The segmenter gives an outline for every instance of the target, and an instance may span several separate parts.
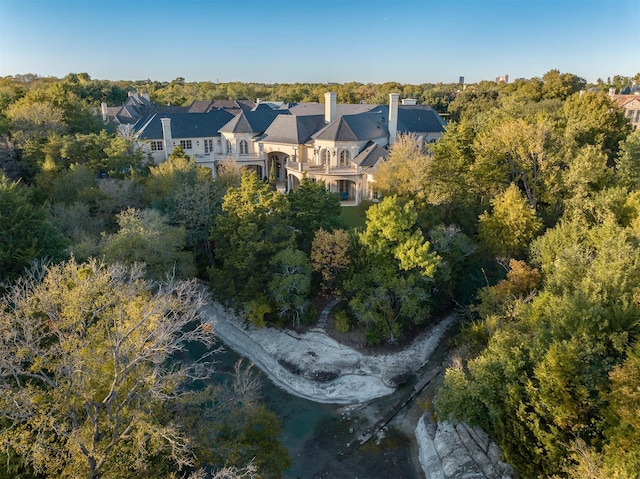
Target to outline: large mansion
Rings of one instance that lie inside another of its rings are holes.
[[[340,194],[342,200],[358,205],[362,199],[373,199],[375,194],[372,174],[378,163],[387,157],[389,148],[399,133],[412,133],[425,142],[433,142],[443,134],[445,123],[430,106],[422,105],[411,99],[400,100],[398,94],[390,93],[388,105],[336,104],[336,93],[325,93],[325,104],[307,103],[290,104],[241,101],[229,101],[195,102],[187,108],[167,107],[154,107],[147,96],[132,93],[123,107],[102,107],[103,119],[130,129],[137,139],[139,147],[149,151],[156,163],[166,160],[175,147],[179,146],[198,163],[210,167],[215,175],[219,166],[230,162],[252,169],[260,176],[273,180],[281,191],[297,189],[304,175],[313,180],[323,180],[330,191]]]

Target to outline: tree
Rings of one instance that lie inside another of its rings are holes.
[[[0,173],[0,282],[11,281],[20,275],[32,260],[47,258],[54,260],[62,259],[65,254],[66,241],[58,228],[48,221],[46,210],[31,204],[30,199],[30,193],[25,187],[18,183],[10,181],[5,175]]]
[[[373,255],[385,255],[390,254],[398,261],[400,269],[406,271],[416,268],[425,276],[433,277],[440,261],[440,257],[430,250],[430,243],[424,239],[422,232],[417,225],[417,212],[412,201],[404,203],[396,196],[384,198],[381,202],[367,209],[367,222],[365,231],[360,234],[360,241]]]
[[[26,101],[19,100],[11,105],[6,111],[7,116],[11,122],[11,129],[13,138],[20,147],[24,146],[28,141],[43,139],[52,134],[60,134],[66,131],[67,127],[66,123],[64,122],[62,110],[47,103],[41,102],[30,103]]]
[[[288,197],[291,213],[291,223],[298,231],[298,248],[308,254],[311,249],[311,245],[315,232],[320,229],[331,230],[339,225],[341,210],[340,200],[338,194],[327,191],[323,181],[314,182],[304,176],[299,188],[289,193]]]
[[[346,269],[350,263],[349,250],[350,250],[351,240],[349,233],[345,230],[339,229],[329,232],[321,228],[315,233],[311,249],[310,259],[313,270],[320,272],[324,287],[329,290],[335,290],[339,288],[339,274]]]
[[[556,69],[552,69],[543,75],[542,80],[542,94],[544,98],[558,98],[564,100],[570,96],[582,90],[586,86],[586,82],[584,79],[569,73],[560,73],[560,71]]]
[[[436,204],[440,203],[439,198],[435,197],[429,186],[431,181],[431,173],[430,169],[431,157],[424,149],[423,145],[416,135],[400,134],[390,149],[389,158],[380,164],[374,174],[376,189],[386,195],[394,195],[414,199],[420,203],[432,202]]]
[[[630,189],[635,190],[640,189],[640,129],[636,129],[625,139],[621,145],[619,154],[616,159],[617,175],[622,185]]]
[[[137,210],[130,208],[117,215],[119,230],[113,235],[104,235],[100,250],[107,263],[121,262],[128,265],[136,263],[144,263],[146,267],[146,272],[149,278],[160,280],[169,275],[175,274],[178,278],[187,278],[194,275],[195,269],[191,253],[184,250],[186,235],[184,228],[167,225],[167,220],[156,210]]]
[[[288,248],[279,252],[273,257],[272,262],[274,273],[269,285],[269,293],[275,303],[278,316],[284,320],[292,322],[294,326],[299,327],[310,315],[311,269],[307,256],[301,251]]]
[[[240,187],[230,187],[224,198],[221,215],[216,218],[216,222],[211,232],[211,238],[215,245],[216,268],[212,272],[213,287],[225,298],[235,300],[241,303],[260,297],[268,297],[268,285],[271,278],[270,264],[275,253],[295,245],[295,232],[288,222],[289,208],[287,197],[273,190],[268,183],[263,182],[253,172],[245,172],[242,176]]]
[[[417,213],[411,201],[403,204],[397,197],[391,196],[367,210],[367,223],[365,231],[359,234],[359,243],[356,247],[350,267],[351,273],[344,284],[345,294],[352,312],[361,324],[365,325],[367,342],[374,345],[383,341],[394,343],[401,338],[409,324],[421,324],[428,318],[431,309],[433,280],[442,259],[430,249],[430,243],[426,241],[417,225]]]
[[[187,234],[187,247],[194,250],[197,259],[202,258],[204,263],[211,267],[214,261],[212,245],[209,239],[210,231],[214,224],[216,216],[221,212],[221,202],[227,187],[217,188],[224,182],[227,175],[222,175],[222,180],[216,181],[212,178],[210,169],[197,165],[195,161],[185,155],[181,148],[177,147],[172,153],[168,160],[156,166],[151,167],[149,176],[144,180],[144,190],[147,201],[165,214],[173,225],[186,228]]]
[[[551,120],[543,117],[496,119],[497,123],[477,134],[474,143],[476,158],[470,172],[479,190],[499,189],[503,185],[510,183],[521,185],[532,208],[537,211],[539,202],[544,198],[548,190],[554,191],[551,185],[556,169],[556,160],[551,153],[549,144],[552,130]]]
[[[486,212],[479,216],[478,233],[481,241],[486,247],[487,251],[500,257],[518,257],[524,254],[530,242],[539,232],[542,228],[542,223],[534,211],[515,184],[511,184],[506,191],[491,202],[493,208],[492,212]]]
[[[57,477],[119,477],[144,476],[154,469],[153,459],[161,458],[163,473],[196,464],[192,444],[178,423],[163,415],[164,409],[190,393],[185,388],[187,382],[208,377],[210,369],[200,359],[193,362],[171,360],[193,341],[211,345],[214,339],[211,327],[204,321],[203,308],[206,298],[195,282],[152,283],[143,279],[141,267],[126,268],[118,264],[108,267],[96,262],[78,264],[73,261],[35,270],[15,284],[3,299],[4,306],[0,311],[0,391],[0,412],[12,424],[0,432],[2,449],[14,451],[38,472]]]
[[[577,94],[570,97],[563,103],[562,118],[565,123],[564,134],[564,141],[568,148],[579,148],[586,145],[595,145],[608,155],[609,161],[613,161],[620,147],[620,142],[624,140],[631,131],[631,126],[622,109],[615,106],[610,97],[603,93],[585,92],[581,94]]]
[[[512,270],[506,281],[482,292],[481,323],[469,329],[475,342],[486,341],[486,349],[466,346],[474,353],[445,373],[444,387],[438,394],[436,409],[440,417],[470,422],[486,429],[498,442],[506,458],[524,478],[559,474],[575,461],[579,466],[568,469],[578,477],[629,477],[625,471],[633,471],[638,457],[637,447],[626,441],[615,444],[629,432],[626,428],[627,414],[637,414],[636,396],[627,394],[635,387],[636,366],[633,360],[624,362],[635,354],[630,350],[640,337],[640,312],[637,285],[640,280],[640,256],[634,236],[611,215],[591,225],[580,218],[562,221],[533,242],[531,249],[534,263],[539,271],[520,266]],[[579,476],[589,466],[604,468],[602,476]],[[540,272],[543,278],[543,289],[536,293],[530,289],[539,283]],[[607,456],[598,456],[604,443]],[[611,463],[616,463],[616,468],[607,469]],[[617,446],[620,455],[612,453]]]

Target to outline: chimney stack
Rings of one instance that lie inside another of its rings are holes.
[[[325,123],[330,123],[336,119],[336,113],[337,109],[336,102],[337,95],[333,92],[325,92]]]
[[[102,102],[101,105],[101,109],[102,119],[104,123],[107,123],[109,119],[108,116],[108,107],[106,102]]]
[[[399,94],[395,93],[389,93],[389,120],[388,124],[389,136],[389,145],[394,145],[397,135],[398,114],[399,98]]]
[[[163,140],[165,155],[165,160],[167,160],[173,149],[173,144],[171,130],[171,118],[161,118],[163,136]]]

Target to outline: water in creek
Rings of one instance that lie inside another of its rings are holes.
[[[266,406],[280,418],[282,425],[281,443],[289,450],[293,464],[284,474],[285,479],[314,479],[319,478],[344,479],[374,479],[403,478],[410,479],[423,477],[415,457],[415,441],[412,431],[417,416],[408,421],[403,415],[398,422],[399,427],[390,426],[379,437],[375,437],[362,447],[347,447],[369,426],[379,419],[402,391],[364,405],[340,405],[315,403],[290,394],[277,387],[256,368],[262,382],[262,396]],[[226,348],[218,357],[217,372],[226,375],[233,370],[233,365],[240,357],[234,352]],[[412,413],[410,408],[405,414]]]

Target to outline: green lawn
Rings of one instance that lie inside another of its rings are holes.
[[[341,209],[341,219],[347,227],[348,229],[357,228],[362,229],[365,227],[366,219],[366,211],[373,203],[370,201],[362,201],[359,206],[343,206]]]

